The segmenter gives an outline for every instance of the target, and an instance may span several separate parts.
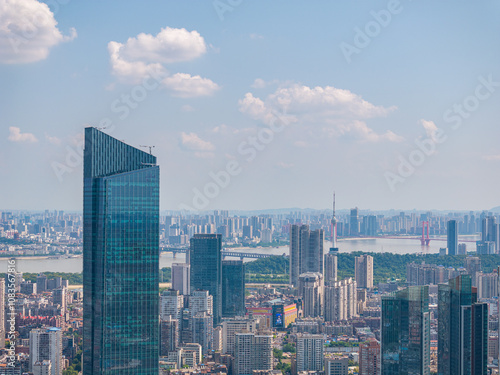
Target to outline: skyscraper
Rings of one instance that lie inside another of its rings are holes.
[[[252,375],[254,370],[273,370],[273,334],[264,332],[260,333],[242,332],[235,335],[235,357],[234,361],[233,374],[238,375]]]
[[[324,233],[322,229],[311,231],[308,225],[292,225],[290,229],[290,283],[294,286],[298,286],[298,279],[300,274],[308,272],[316,272],[323,273],[323,247]]]
[[[382,297],[381,336],[381,373],[385,375],[398,375],[402,374],[415,375],[430,375],[430,333],[429,290],[428,286],[412,286],[402,290]]]
[[[369,289],[373,288],[373,257],[369,255],[362,255],[355,258],[355,279],[358,286],[356,287]]]
[[[369,339],[367,342],[360,344],[359,351],[359,375],[380,375],[380,343],[373,339]]]
[[[83,251],[84,316],[83,321],[83,372],[87,375],[106,375],[117,374],[143,375],[158,374],[159,342],[159,182],[159,168],[156,164],[156,157],[126,144],[94,128],[85,128],[84,168]]]
[[[357,289],[356,282],[351,277],[343,280],[332,283],[324,288],[324,315],[325,321],[339,321],[351,319],[357,315]]]
[[[163,292],[160,298],[160,315],[162,320],[166,319],[170,316],[171,318],[180,320],[181,318],[182,309],[184,306],[184,299],[178,290],[171,289],[163,291]]]
[[[206,290],[213,298],[213,313],[214,325],[219,323],[222,313],[222,256],[221,252],[222,244],[222,239],[220,234],[195,234],[190,241],[189,257],[191,281],[191,291],[198,290]]]
[[[33,370],[37,362],[41,362],[45,360],[52,362],[50,367],[51,371],[50,375],[61,375],[64,367],[62,352],[62,332],[60,328],[51,327],[53,328],[41,329],[33,329],[30,333],[30,368]]]
[[[297,372],[306,371],[316,371],[321,372],[323,369],[324,360],[323,356],[325,340],[324,336],[320,334],[312,335],[314,334],[297,334],[296,350]]]
[[[323,277],[321,273],[313,272],[307,272],[309,273],[304,273],[299,276],[298,290],[299,296],[302,300],[303,306],[302,305],[304,317],[320,317],[323,313]]]
[[[457,221],[455,220],[449,220],[447,224],[447,239],[448,255],[456,255],[458,252],[458,228]]]
[[[350,236],[358,236],[359,234],[359,224],[358,207],[351,209],[350,213],[349,228],[349,232]]]
[[[164,319],[160,320],[160,356],[168,356],[169,353],[174,351],[179,345],[179,321],[173,318],[169,315]]]
[[[224,260],[222,263],[222,317],[232,317],[245,315],[245,266],[242,260]]]
[[[189,264],[185,263],[173,263],[171,268],[172,280],[172,289],[178,290],[181,295],[189,295],[190,291],[190,268]]]
[[[478,375],[487,375],[488,339],[488,305],[484,303],[477,303],[477,290],[471,284],[471,275],[461,275],[453,279],[449,280],[448,284],[439,284],[438,289],[438,374],[447,375],[463,375],[467,374]]]
[[[325,254],[324,259],[325,257],[324,264],[324,282],[325,286],[329,285],[337,281],[338,266],[337,251],[339,249],[331,248],[329,253]]]

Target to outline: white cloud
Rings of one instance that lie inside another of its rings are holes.
[[[255,96],[251,93],[247,93],[244,98],[239,101],[239,107],[240,111],[257,120],[270,124],[273,119],[275,120],[278,113],[283,112],[287,115],[280,115],[289,123],[298,123],[302,126],[319,127],[329,136],[351,136],[362,141],[374,142],[383,141],[400,142],[403,138],[390,131],[380,135],[370,128],[362,120],[371,118],[384,117],[396,109],[396,107],[389,107],[377,106],[365,100],[360,96],[347,90],[339,89],[331,86],[311,88],[303,85],[293,84],[287,87],[278,88],[275,92],[267,96],[264,100]]]
[[[252,88],[261,89],[262,89],[268,86],[277,84],[280,82],[277,80],[266,81],[260,78],[256,78],[258,79],[255,79],[251,86]]]
[[[190,133],[181,132],[181,143],[184,148],[190,151],[194,151],[194,156],[201,158],[210,158],[214,157],[213,151],[215,150],[215,146],[211,143],[200,138],[197,134],[192,132]]]
[[[207,47],[204,39],[198,32],[194,30],[190,32],[183,28],[181,29],[166,27],[161,30],[156,36],[149,34],[141,33],[136,37],[129,38],[125,44],[121,52],[126,60],[131,61],[136,61],[166,63],[172,63],[192,60],[206,53]]]
[[[435,124],[433,121],[429,121],[422,119],[421,118],[420,122],[423,127],[424,127],[427,137],[435,142],[437,141],[437,137],[436,136],[439,129]]]
[[[149,64],[142,61],[128,61],[122,58],[120,52],[124,45],[113,41],[108,43],[108,51],[110,55],[110,62],[112,70],[112,74],[118,77],[121,82],[133,84],[139,84],[146,77],[150,75],[153,76],[161,76],[167,74],[165,68],[159,63],[151,63]]]
[[[8,140],[14,142],[23,142],[34,143],[38,141],[36,137],[31,133],[21,133],[21,131],[19,127],[9,127],[9,133]]]
[[[123,83],[139,84],[146,76],[167,77],[163,82],[164,86],[171,90],[173,95],[184,98],[211,95],[220,87],[209,79],[182,73],[177,73],[168,77],[168,72],[163,64],[167,64],[188,61],[198,58],[207,52],[207,45],[203,37],[196,31],[188,31],[184,28],[180,29],[165,27],[155,36],[148,34],[142,33],[134,37],[129,38],[125,44],[114,41],[108,42],[108,48],[112,73]]]
[[[51,48],[61,43],[72,40],[77,36],[76,30],[72,28],[69,36],[64,36],[57,27],[57,21],[47,5],[35,0],[0,0],[0,62],[5,64],[30,63],[46,59],[48,56]]]
[[[195,76],[191,76],[190,74],[182,73],[178,73],[166,78],[162,82],[165,87],[171,91],[173,96],[184,98],[207,96],[211,95],[220,88],[218,85],[209,79],[200,77],[199,75]]]
[[[182,112],[191,112],[195,111],[195,108],[190,105],[186,104],[184,105],[182,105],[180,109],[181,109]]]
[[[60,138],[53,136],[55,137],[50,136],[46,134],[45,137],[48,142],[55,145],[60,145],[61,143],[61,139],[58,139]]]
[[[484,160],[491,161],[500,161],[500,155],[484,155],[483,158]]]

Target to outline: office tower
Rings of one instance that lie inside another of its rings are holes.
[[[358,207],[351,209],[350,213],[349,228],[349,232],[350,236],[358,236],[359,234],[359,226]]]
[[[296,350],[297,372],[306,371],[317,371],[319,372],[323,370],[323,362],[324,360],[323,355],[325,340],[324,335],[301,334],[297,334]]]
[[[244,225],[242,230],[243,238],[247,238],[249,239],[253,238],[253,229],[251,225]]]
[[[307,272],[309,273],[304,273],[299,276],[298,289],[299,296],[302,300],[303,317],[318,317],[322,316],[323,308],[323,277],[321,273],[313,272]]]
[[[331,248],[329,253],[325,254],[324,258],[324,281],[325,287],[337,281],[337,273],[338,275],[337,266],[338,262],[337,255],[337,249]]]
[[[37,289],[37,293],[42,293],[46,291],[47,291],[47,277],[43,274],[39,274],[36,279]]]
[[[33,369],[36,362],[47,360],[51,362],[51,375],[61,375],[64,367],[62,352],[62,332],[60,328],[54,328],[40,329],[33,329],[30,333],[30,368]]]
[[[233,368],[233,375],[252,375],[255,370],[273,370],[273,337],[271,333],[256,333],[246,332],[244,333],[236,333],[235,340],[235,356]]]
[[[242,260],[224,260],[222,263],[222,317],[231,317],[245,315],[245,266]]]
[[[481,263],[481,259],[478,257],[468,257],[464,260],[466,261],[465,267],[467,271],[467,272],[471,277],[471,284],[472,286],[476,286],[476,276],[478,272],[481,272],[482,268]]]
[[[447,241],[448,255],[457,255],[458,251],[458,230],[457,221],[455,220],[449,220],[447,224]]]
[[[496,272],[483,274],[482,272],[477,272],[476,277],[477,293],[478,299],[486,299],[493,298],[498,296],[498,273]]]
[[[181,312],[184,305],[184,300],[183,296],[179,294],[179,291],[171,289],[163,291],[163,292],[160,298],[160,316],[163,321],[169,316],[175,319],[181,319]]]
[[[64,315],[66,312],[66,303],[67,297],[66,299],[67,292],[66,288],[60,287],[61,288],[53,289],[52,293],[53,301],[54,305],[59,305],[61,310],[61,314]]]
[[[156,157],[126,144],[94,128],[85,128],[84,172],[83,247],[83,282],[84,294],[83,339],[83,372],[87,375],[107,374],[134,375],[158,374],[159,336],[159,168],[156,164]]]
[[[356,287],[369,289],[373,288],[373,257],[369,255],[362,255],[355,258],[355,279],[358,286]]]
[[[227,354],[234,355],[235,345],[235,339],[236,333],[241,332],[255,332],[257,329],[257,319],[238,318],[234,319],[224,320],[222,323],[223,347],[223,353]]]
[[[204,290],[196,290],[191,293],[188,299],[189,303],[189,310],[192,316],[193,316],[199,313],[205,312],[209,315],[213,317],[213,296],[210,295],[208,291]]]
[[[362,344],[360,344],[359,350],[359,375],[380,375],[380,344],[374,339],[370,339]]]
[[[440,284],[438,288],[438,373],[444,375],[487,374],[488,340],[488,304],[477,302],[477,290],[471,284],[471,275],[462,275],[450,280],[447,284]]]
[[[325,368],[324,369],[324,375],[348,375],[349,365],[349,358],[345,356],[344,357],[330,356],[325,357],[324,364]]]
[[[172,289],[178,290],[181,295],[189,295],[190,291],[190,268],[189,264],[185,263],[173,263],[171,268],[172,280]]]
[[[412,286],[382,297],[381,326],[381,373],[385,375],[397,375],[401,374],[424,375],[430,375],[430,324],[429,301],[429,286]]]
[[[6,293],[5,286],[5,280],[4,278],[0,278],[0,349],[4,348],[5,346],[5,296],[6,298],[5,291]]]
[[[213,298],[213,313],[214,325],[219,323],[222,313],[222,256],[221,252],[222,244],[222,239],[220,234],[196,234],[190,239],[189,261],[190,265],[191,291],[198,290],[206,290]]]
[[[294,286],[298,286],[298,278],[300,274],[308,272],[316,272],[323,273],[323,247],[324,233],[322,229],[311,231],[308,225],[292,225],[290,228],[290,283]]]
[[[169,353],[175,351],[179,344],[179,320],[173,318],[170,315],[163,319],[160,320],[160,356],[168,356]]]
[[[467,245],[464,243],[460,243],[462,244],[458,244],[458,255],[466,255],[467,253]]]
[[[192,341],[201,345],[203,354],[206,355],[212,351],[213,347],[213,316],[205,311],[206,312],[199,312],[192,316],[191,320],[192,328]]]
[[[324,315],[325,321],[329,321],[331,322],[351,319],[357,315],[357,287],[356,282],[351,278],[346,278],[348,279],[341,280],[324,287]]]

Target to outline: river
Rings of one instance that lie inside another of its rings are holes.
[[[411,253],[438,253],[441,247],[446,247],[445,236],[438,239],[431,239],[429,247],[422,247],[419,240],[400,238],[395,239],[381,238],[365,239],[367,238],[350,239],[340,239],[338,243],[339,252],[352,252],[356,251],[367,252],[388,252],[400,254]],[[83,261],[82,257],[74,258],[68,258],[52,259],[41,257],[26,258],[22,257],[16,259],[16,268],[18,272],[36,273],[43,272],[63,272],[78,273],[82,272],[83,265]],[[289,254],[289,250],[288,246],[282,246],[280,247],[248,248],[227,249],[234,252],[263,253],[277,255]],[[162,253],[160,256],[160,267],[171,267],[172,263],[180,263],[185,262],[185,254],[177,254],[174,259],[172,253]],[[8,258],[0,258],[0,272],[6,272]],[[476,247],[475,242],[467,242],[467,251],[475,251]],[[461,236],[459,242],[463,239],[475,241],[479,238],[472,236]],[[324,247],[325,254],[331,246],[331,242],[325,240]],[[246,259],[246,261],[251,261],[251,259]]]

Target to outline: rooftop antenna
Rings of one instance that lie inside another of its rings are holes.
[[[138,147],[149,148],[149,152],[152,156],[152,148],[156,147],[155,146],[145,145],[141,145]]]

